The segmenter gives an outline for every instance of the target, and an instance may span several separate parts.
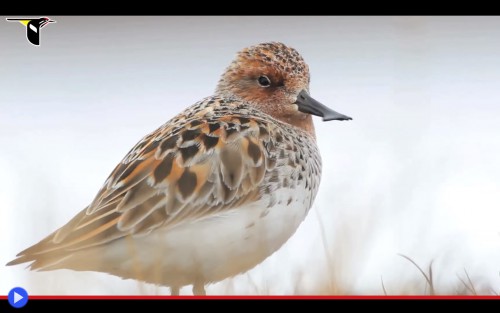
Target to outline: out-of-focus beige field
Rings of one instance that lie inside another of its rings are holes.
[[[208,295],[334,295],[338,296],[347,295],[430,295],[499,295],[498,286],[500,275],[497,280],[471,273],[465,268],[460,271],[450,272],[446,267],[446,263],[437,262],[437,267],[434,259],[416,261],[407,255],[399,254],[393,256],[394,261],[400,266],[399,273],[401,279],[384,279],[384,275],[379,274],[379,284],[365,288],[356,281],[357,272],[364,268],[364,262],[370,262],[365,253],[370,249],[371,235],[376,229],[370,228],[368,216],[361,230],[351,224],[340,225],[333,235],[325,228],[320,213],[311,211],[311,217],[317,224],[319,249],[313,253],[319,253],[320,262],[290,266],[296,262],[287,258],[291,253],[286,246],[261,265],[250,271],[207,287]],[[30,288],[44,294],[104,294],[135,295],[170,295],[168,288],[131,280],[122,280],[106,274],[60,270],[49,272],[25,272]],[[181,295],[191,295],[191,285],[182,289]],[[291,268],[291,271],[279,271],[280,265],[284,268]],[[453,277],[444,277],[443,272]],[[279,280],[286,277],[285,281]]]

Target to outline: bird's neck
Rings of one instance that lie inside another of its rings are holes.
[[[315,130],[313,122],[312,116],[308,114],[299,114],[301,115],[285,116],[275,116],[275,118],[285,123],[290,124],[300,129],[309,134],[312,138],[316,139]]]

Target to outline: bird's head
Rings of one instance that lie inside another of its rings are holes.
[[[314,99],[309,94],[309,87],[310,79],[309,68],[299,53],[294,49],[278,42],[268,42],[246,48],[240,51],[221,77],[217,87],[216,92],[228,97],[235,97],[255,106],[262,111],[281,121],[309,130],[313,131],[311,115],[321,116],[324,121],[335,120],[348,120],[352,118],[335,112]]]

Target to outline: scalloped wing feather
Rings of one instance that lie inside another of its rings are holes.
[[[209,217],[259,199],[261,192],[259,187],[266,174],[266,169],[272,161],[268,160],[270,139],[268,125],[263,125],[243,115],[228,114],[223,112],[215,115],[206,100],[190,108],[191,119],[182,114],[141,140],[127,155],[111,174],[91,204],[65,225],[38,243],[19,253],[17,258],[8,265],[32,261],[36,261],[30,266],[34,269],[52,264],[54,260],[44,262],[42,255],[51,254],[56,258],[65,257],[63,251],[74,251],[106,243],[127,236],[141,236],[161,227],[171,227],[180,223]]]

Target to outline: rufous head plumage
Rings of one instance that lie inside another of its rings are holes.
[[[217,86],[216,93],[229,97],[235,97],[256,107],[262,111],[283,122],[299,127],[314,136],[314,129],[311,114],[322,116],[326,120],[337,119],[342,120],[350,118],[330,110],[313,99],[309,97],[309,85],[310,79],[309,68],[300,54],[294,49],[278,42],[268,42],[246,48],[237,53],[236,57],[223,74]],[[310,101],[314,101],[312,105],[316,107],[317,111],[311,109]],[[307,101],[306,106],[302,105],[301,99]]]

